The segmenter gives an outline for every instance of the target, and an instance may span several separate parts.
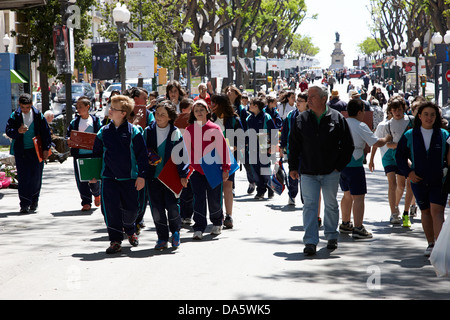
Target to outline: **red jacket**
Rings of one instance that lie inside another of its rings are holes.
[[[207,93],[206,92],[206,97],[204,99],[200,97],[200,95],[195,97],[194,100],[194,102],[198,100],[198,99],[202,99],[206,102],[209,107],[211,107],[211,99],[209,94]]]
[[[189,153],[190,164],[196,171],[204,175],[204,173],[201,167],[201,158],[205,155],[209,153],[212,149],[216,149],[221,162],[223,171],[230,171],[231,161],[229,154],[229,148],[223,135],[221,128],[217,125],[208,120],[203,126],[196,123],[189,125],[186,129],[183,137],[186,143],[186,147]]]
[[[299,87],[301,90],[301,92],[303,92],[308,89],[308,83],[306,82],[300,82]]]

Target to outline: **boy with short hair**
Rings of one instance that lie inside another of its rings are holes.
[[[26,93],[19,96],[19,108],[13,112],[8,120],[5,132],[12,140],[10,152],[15,158],[18,177],[18,193],[20,201],[20,213],[25,213],[34,212],[37,210],[42,180],[44,161],[39,162],[34,143],[33,138],[39,136],[41,140],[44,160],[48,158],[49,150],[51,146],[51,134],[47,122],[40,111],[32,106],[32,96]]]
[[[363,121],[365,112],[364,108],[364,104],[362,100],[350,100],[347,107],[348,115],[347,122],[350,129],[354,144],[354,149],[350,163],[341,171],[339,184],[344,195],[341,201],[342,223],[339,228],[340,232],[347,233],[352,233],[354,238],[361,239],[372,238],[372,234],[365,229],[363,225],[364,209],[364,200],[367,189],[364,166],[363,165],[365,145],[381,147],[393,138],[388,135],[382,138],[378,138]],[[354,228],[350,220],[352,209],[353,210]]]
[[[145,187],[145,179],[149,166],[147,150],[143,136],[138,128],[126,120],[134,108],[134,102],[131,98],[121,95],[112,97],[109,112],[110,123],[100,129],[95,140],[93,152],[94,156],[103,157],[103,165],[101,173],[102,180],[101,187],[102,210],[108,231],[110,246],[105,253],[115,253],[121,251],[121,245],[124,230],[132,247],[139,244],[136,232],[136,220],[140,203],[138,191]]]

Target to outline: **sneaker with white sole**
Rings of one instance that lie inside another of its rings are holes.
[[[416,217],[417,215],[417,206],[415,205],[411,205],[410,208],[410,216],[412,217]]]
[[[352,233],[354,228],[352,222],[344,222],[343,220],[342,224],[340,224],[339,228],[339,232],[345,234],[350,234]]]
[[[202,240],[203,236],[203,233],[200,231],[195,231],[193,235],[193,239],[196,240]]]
[[[431,243],[431,245],[430,243],[424,253],[425,258],[426,257],[430,257],[431,254],[434,246],[434,243]]]
[[[372,238],[372,233],[371,233],[366,230],[364,226],[360,226],[362,227],[354,227],[352,233],[352,237],[356,239],[368,239]]]
[[[192,219],[190,218],[186,218],[182,219],[182,224],[185,225],[191,225],[192,221]]]
[[[292,205],[295,206],[295,199],[289,196],[288,201],[288,205]]]
[[[221,234],[222,226],[213,226],[213,227],[210,233],[214,235],[218,235]]]
[[[402,224],[402,219],[398,213],[393,213],[392,215],[391,213],[390,222],[391,224],[396,225]]]

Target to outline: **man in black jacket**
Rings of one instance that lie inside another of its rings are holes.
[[[303,240],[305,244],[304,254],[312,255],[316,253],[316,247],[319,241],[317,215],[320,198],[320,191],[322,190],[325,207],[324,213],[326,217],[324,221],[325,237],[328,241],[327,249],[336,249],[339,232],[337,230],[339,219],[339,207],[336,199],[337,195],[340,172],[350,162],[354,147],[352,136],[345,118],[337,111],[327,106],[328,93],[326,88],[319,86],[311,86],[308,92],[308,102],[309,110],[300,113],[289,139],[289,173],[292,179],[298,179],[301,173],[301,187],[304,204],[303,211],[303,220],[305,232]]]

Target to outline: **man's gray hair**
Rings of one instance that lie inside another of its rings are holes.
[[[313,89],[317,89],[320,94],[320,95],[322,98],[324,97],[328,98],[328,91],[327,87],[326,87],[322,85],[314,85],[310,87],[309,86],[309,90]]]

